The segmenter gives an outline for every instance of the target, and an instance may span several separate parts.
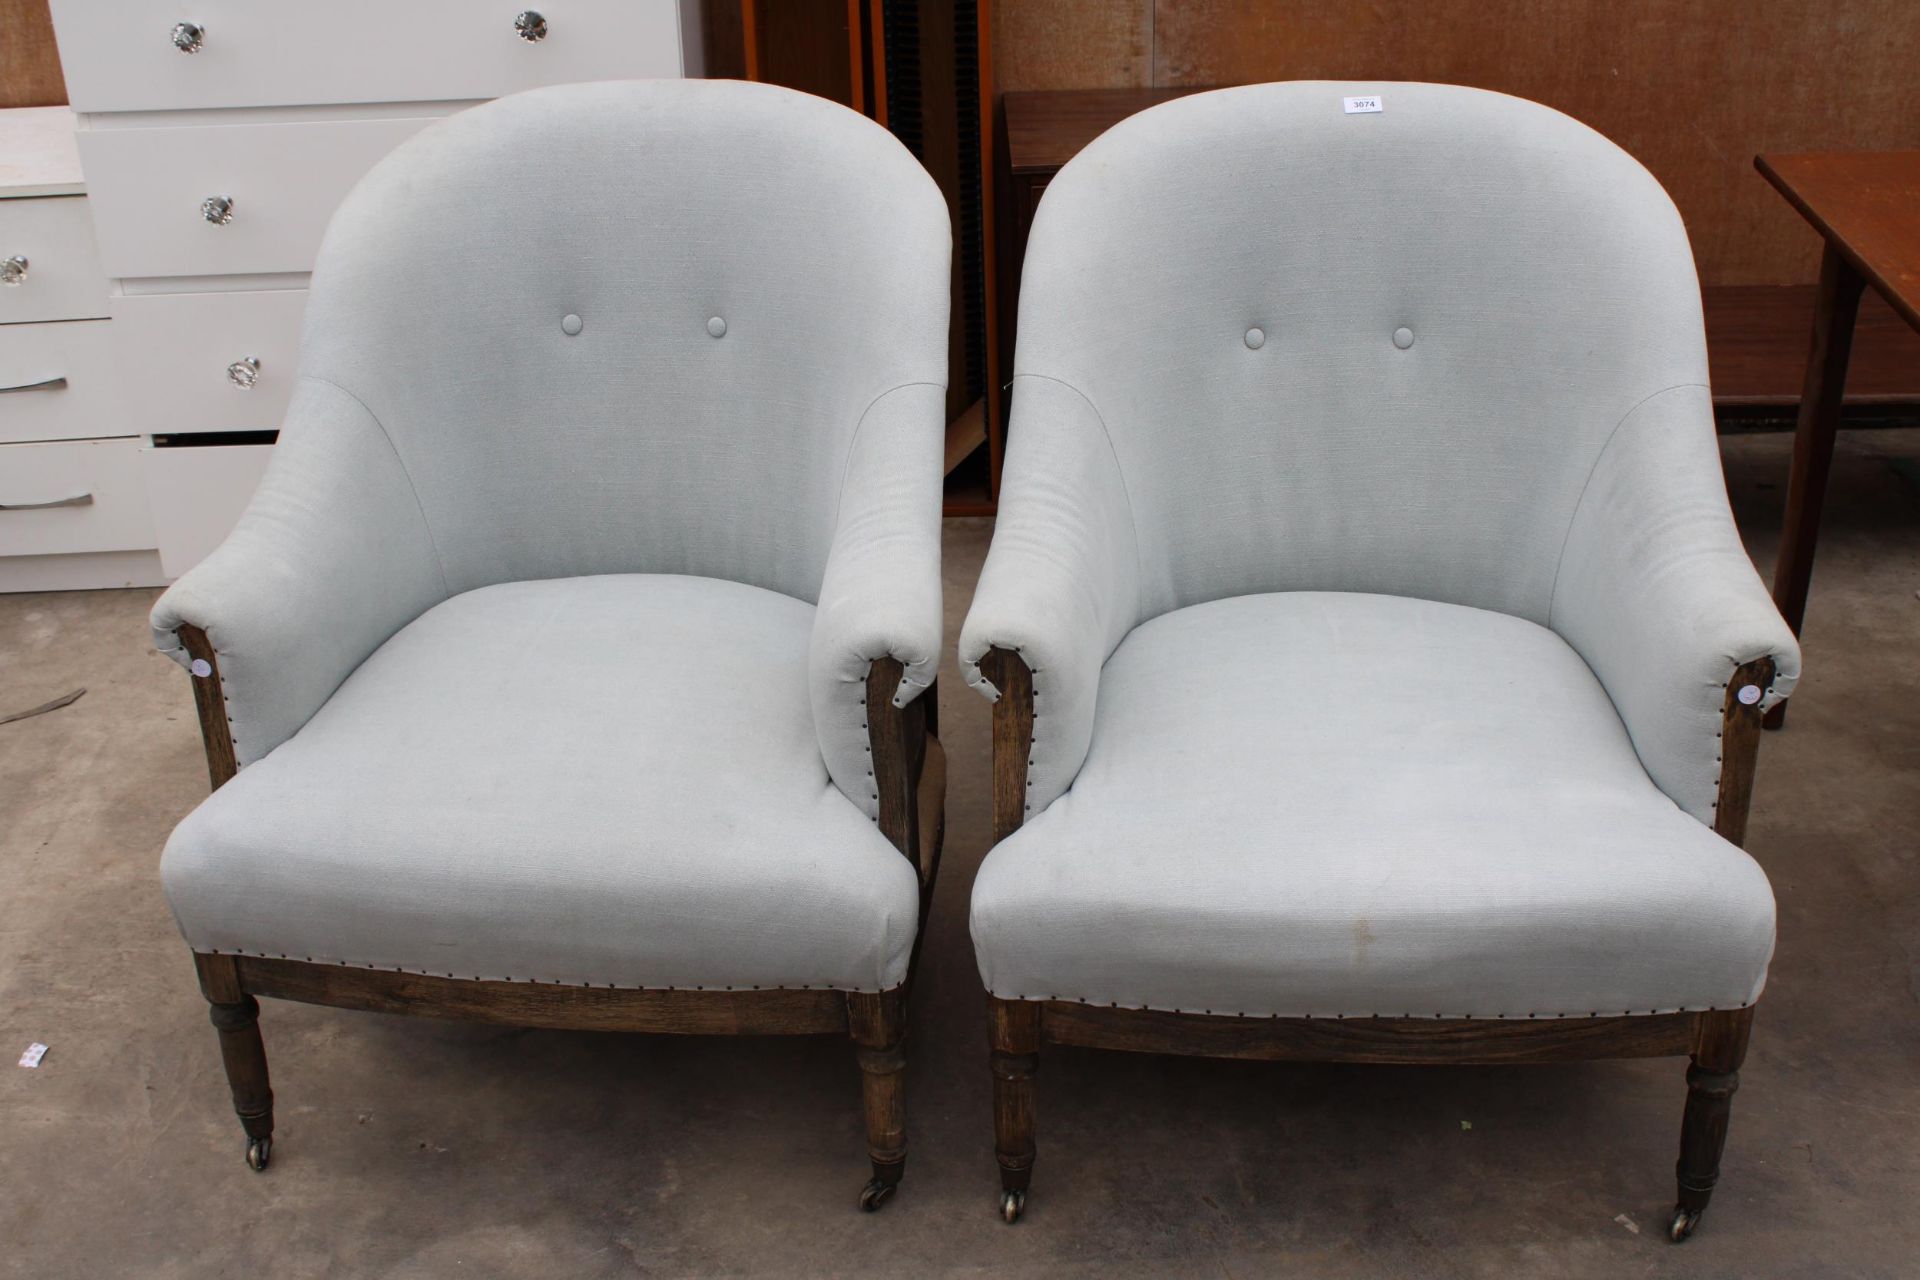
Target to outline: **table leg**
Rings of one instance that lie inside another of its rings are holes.
[[[1807,601],[1817,536],[1823,508],[1858,307],[1865,281],[1829,241],[1824,251],[1809,353],[1799,412],[1773,592],[1776,604],[1796,636],[1800,633]],[[1778,730],[1784,723],[1785,703],[1780,703],[1765,717],[1765,727]]]

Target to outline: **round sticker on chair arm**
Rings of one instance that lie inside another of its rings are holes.
[[[1738,701],[1743,705],[1751,706],[1760,702],[1763,696],[1763,691],[1759,686],[1750,684],[1741,687],[1737,692]]]
[[[207,660],[200,658],[194,658],[189,666],[192,676],[203,678],[212,674],[212,666]]]

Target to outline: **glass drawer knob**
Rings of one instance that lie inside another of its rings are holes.
[[[204,27],[196,23],[183,21],[175,24],[171,31],[171,42],[176,49],[185,54],[192,54],[201,50],[204,45]]]
[[[0,283],[12,287],[17,287],[25,281],[30,261],[23,255],[14,255],[0,261]]]
[[[260,361],[254,356],[245,356],[227,366],[226,377],[237,389],[250,390],[256,385],[261,366]]]
[[[541,41],[548,35],[548,22],[540,12],[532,10],[527,10],[519,13],[514,20],[514,28],[520,38],[530,43]]]
[[[233,219],[234,201],[231,197],[223,195],[208,196],[201,202],[200,209],[203,218],[208,222],[215,225],[228,225]]]

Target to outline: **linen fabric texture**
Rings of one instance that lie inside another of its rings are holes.
[[[906,668],[895,701],[914,698],[932,681],[940,642],[939,522],[950,245],[947,210],[935,184],[891,135],[853,112],[813,96],[736,81],[590,83],[538,90],[474,108],[424,130],[373,169],[334,215],[311,282],[298,387],[262,487],[227,542],[166,592],[152,614],[157,644],[183,662],[178,627],[201,626],[217,648],[240,775],[179,829],[162,869],[177,915],[196,949],[263,950],[403,968],[628,985],[684,985],[711,962],[710,983],[886,988],[903,978],[917,888],[877,828],[864,702],[869,663],[892,655]],[[811,895],[789,891],[788,947],[744,904],[736,927],[715,897],[699,940],[668,928],[649,878],[697,847],[713,892],[730,894],[758,874],[791,890],[793,875],[866,876],[881,851],[901,865],[870,885],[821,885],[848,910],[810,910]],[[325,876],[383,875],[406,912],[432,900],[475,935],[459,959],[394,920],[344,933]],[[491,738],[465,719],[496,661],[527,685],[602,680],[606,716],[527,697],[513,741]],[[523,829],[561,816],[527,808],[563,782],[535,760],[580,732],[567,758],[595,760],[579,777],[610,789],[602,822],[568,814],[566,848]],[[274,814],[308,811],[307,790],[351,808],[358,786],[387,819],[324,858]],[[709,741],[710,786],[652,790],[634,775],[688,736]],[[361,674],[397,698],[436,758],[423,761],[374,746],[400,723],[361,694],[330,710]],[[477,806],[462,870],[426,817],[455,793]],[[509,910],[505,887],[546,877],[550,903],[582,904],[591,885],[614,894],[607,911]],[[483,742],[534,769],[526,786],[468,792],[504,767]],[[267,865],[288,858],[316,875],[309,899]],[[215,886],[228,874],[282,896],[241,901]],[[344,761],[357,737],[383,777]],[[478,632],[498,629],[521,643],[512,653]],[[504,590],[550,580],[554,597]],[[813,802],[783,789],[816,780]],[[406,634],[406,657],[377,658]]]
[[[1640,911],[1650,850],[1668,845],[1677,866],[1711,834],[1725,689],[1736,665],[1770,655],[1777,670],[1763,707],[1792,690],[1800,654],[1745,554],[1729,511],[1714,434],[1698,283],[1681,218],[1651,174],[1596,132],[1536,103],[1451,85],[1306,82],[1197,93],[1138,114],[1094,141],[1049,184],[1026,249],[1006,468],[994,540],[959,646],[968,681],[995,697],[977,665],[992,646],[1018,651],[1035,673],[1027,825],[988,856],[975,894],[973,924],[982,971],[995,994],[1268,1014],[1565,1015],[1745,1003],[1759,991],[1772,938],[1771,895],[1747,893],[1759,871],[1728,845],[1718,863],[1747,871],[1686,880],[1692,908],[1747,912],[1707,942],[1722,964],[1661,952],[1611,986],[1597,972],[1681,916]],[[1104,851],[1106,908],[1165,891],[1168,916],[1040,954],[1051,894],[1097,893],[1072,870],[1096,843]],[[1208,926],[1203,890],[1132,875],[1154,830],[1161,858],[1245,871],[1234,908],[1271,946]],[[1398,736],[1388,733],[1355,679],[1346,701],[1302,696],[1299,674],[1360,653],[1408,697]],[[1576,737],[1605,782],[1541,767],[1532,789],[1517,786],[1512,748],[1549,723]],[[1451,798],[1464,825],[1435,827],[1398,803],[1385,777],[1437,800],[1463,764],[1513,784]],[[1218,601],[1312,594],[1311,627],[1284,600],[1220,636],[1182,629],[1178,615]],[[1428,602],[1489,617],[1455,625],[1354,632],[1375,597]],[[1393,874],[1359,897],[1332,888],[1391,865],[1371,859],[1381,813],[1402,813],[1404,857],[1427,858],[1428,880]],[[1500,643],[1538,684],[1501,719],[1467,706]],[[1337,918],[1373,934],[1444,901],[1454,924],[1368,945],[1364,970],[1340,936],[1291,924]],[[1248,758],[1216,781],[1143,767],[1175,746],[1202,755],[1222,736]],[[1626,800],[1622,741],[1645,779],[1630,824],[1581,832],[1577,825]],[[1153,734],[1134,713],[1156,682],[1219,714],[1164,712]],[[1158,620],[1192,648],[1154,647],[1154,670],[1116,662]],[[1384,759],[1421,741],[1435,749],[1379,775],[1360,768],[1359,726]],[[1578,849],[1613,870],[1613,896],[1581,888],[1568,861]],[[1588,943],[1562,947],[1548,923],[1591,906]],[[1343,96],[1379,94],[1381,113],[1346,115]],[[1239,844],[1189,834],[1216,821],[1245,831]],[[1461,727],[1448,742],[1421,736],[1423,714]],[[1657,801],[1695,824],[1656,823],[1639,808]],[[1512,966],[1516,987],[1491,980],[1486,955]],[[1457,891],[1417,903],[1447,867]],[[1337,742],[1322,759],[1298,753],[1298,741]],[[1354,622],[1322,593],[1350,593]]]
[[[1294,591],[1231,597],[1166,613],[1133,629],[1104,666],[1090,753],[1072,788],[988,855],[973,889],[973,933],[984,978],[995,994],[1200,1012],[1298,1016],[1514,1017],[1665,1012],[1745,1005],[1757,995],[1774,943],[1774,899],[1755,861],[1673,804],[1648,778],[1603,687],[1557,633],[1509,614],[1400,596]]]

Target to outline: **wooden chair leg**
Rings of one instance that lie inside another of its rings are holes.
[[[993,1096],[996,1151],[1001,1180],[1000,1213],[1006,1223],[1016,1223],[1023,1213],[1036,1151],[1033,1076],[1037,1069],[1039,1042],[1039,1005],[1032,1003],[991,998],[991,1064],[994,1081]]]
[[[893,1196],[903,1177],[907,1146],[904,1117],[904,1005],[899,992],[870,995],[855,993],[848,995],[850,1029],[856,1044],[856,1056],[862,1073],[865,1122],[872,1174],[858,1198],[861,1209],[874,1212]]]
[[[244,995],[235,1003],[210,1003],[210,1018],[218,1033],[223,1063],[235,1110],[247,1136],[246,1162],[256,1172],[265,1171],[270,1160],[273,1128],[273,1100],[263,1042],[258,1027],[259,1004],[251,995]]]
[[[1670,1226],[1670,1239],[1677,1243],[1691,1237],[1707,1207],[1717,1181],[1728,1130],[1732,1098],[1738,1087],[1738,1072],[1745,1055],[1753,1010],[1748,1009],[1706,1015],[1687,1071],[1688,1097],[1684,1113],[1680,1158],[1677,1166],[1678,1200]]]

